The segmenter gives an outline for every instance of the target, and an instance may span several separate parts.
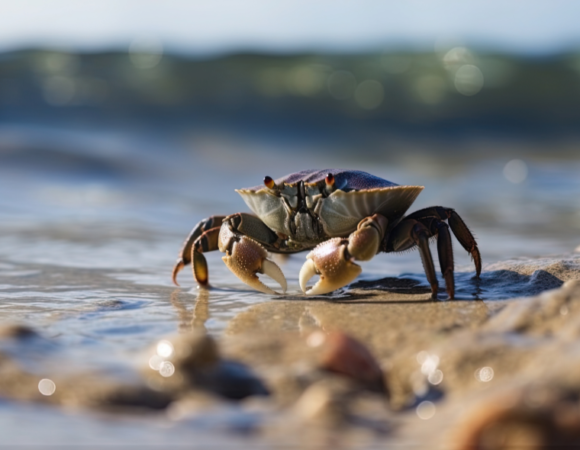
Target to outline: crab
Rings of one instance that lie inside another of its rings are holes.
[[[349,284],[362,272],[356,261],[368,261],[379,253],[401,252],[417,247],[431,290],[431,299],[437,299],[439,286],[429,245],[430,238],[436,238],[440,266],[449,299],[454,299],[454,260],[449,227],[463,248],[471,254],[476,270],[476,278],[481,274],[481,257],[475,238],[459,215],[451,208],[436,206],[422,209],[408,215],[404,215],[424,187],[399,185],[362,171],[326,169],[300,171],[274,180],[266,175],[263,185],[236,190],[255,215],[242,212],[226,216],[213,216],[200,221],[185,240],[172,273],[173,282],[178,285],[176,278],[181,269],[192,262],[194,277],[200,287],[208,287],[208,270],[205,253],[218,250],[226,254],[222,259],[230,270],[242,281],[253,288],[267,294],[279,294],[259,280],[257,274],[263,274],[275,280],[285,293],[287,286],[286,278],[277,264],[268,259],[268,252],[288,254],[311,250],[299,274],[300,287],[306,295],[317,295],[329,293]],[[316,274],[321,278],[309,289],[307,283]]]

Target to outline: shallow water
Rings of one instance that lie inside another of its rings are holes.
[[[291,144],[228,139],[215,135],[191,137],[185,133],[161,136],[102,130],[75,131],[38,127],[4,126],[0,131],[0,321],[30,325],[47,339],[46,345],[37,343],[5,349],[32,372],[89,370],[131,378],[142,363],[145,350],[164,336],[189,328],[203,328],[220,337],[234,318],[254,306],[271,302],[272,298],[249,289],[227,270],[217,253],[208,255],[212,290],[201,302],[189,269],[179,275],[180,289],[171,284],[170,273],[182,241],[195,223],[208,215],[248,210],[233,189],[253,185],[267,174],[275,177],[305,168],[330,166],[363,169],[398,183],[423,184],[427,187],[411,210],[436,204],[455,207],[476,234],[485,267],[481,282],[473,282],[473,265],[455,240],[457,299],[489,302],[533,293],[545,286],[528,277],[503,277],[498,260],[571,253],[580,243],[580,196],[569,194],[580,189],[580,163],[574,160],[529,159],[527,180],[520,184],[509,183],[502,171],[510,158],[500,159],[438,157],[402,157],[398,162],[342,160],[332,157],[331,148],[323,147],[291,157]],[[94,445],[128,443],[176,444],[194,438],[201,444],[234,446],[251,416],[237,412],[235,407],[189,420],[173,421],[165,416],[126,417],[120,420],[93,413],[74,414],[49,407],[4,402],[0,404],[0,430],[5,444],[74,443],[94,440]],[[363,265],[362,281],[394,276],[427,284],[417,252],[381,255]],[[289,281],[289,298],[300,303],[298,275],[305,254],[278,261]],[[348,287],[330,297],[339,299],[348,294]],[[26,423],[32,419],[36,425],[31,429]],[[234,434],[220,433],[225,428]]]

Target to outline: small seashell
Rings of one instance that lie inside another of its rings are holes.
[[[319,366],[323,369],[346,376],[361,383],[370,389],[378,392],[387,393],[383,377],[383,373],[378,363],[364,344],[342,332],[331,332],[326,338],[323,344],[321,345],[322,349],[319,361]]]

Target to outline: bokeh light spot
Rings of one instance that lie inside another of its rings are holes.
[[[308,336],[307,340],[307,344],[308,346],[313,348],[318,347],[324,343],[326,339],[326,335],[321,331],[315,331]]]
[[[429,374],[428,379],[429,383],[433,385],[439,385],[443,380],[443,372],[438,369]]]
[[[416,356],[416,361],[420,364],[422,365],[429,357],[429,353],[427,351],[423,350],[419,352],[418,352]]]
[[[359,84],[355,92],[355,99],[357,103],[361,108],[369,110],[376,109],[383,102],[384,96],[384,90],[382,84],[374,80],[366,80]]]
[[[48,379],[41,379],[38,385],[39,392],[43,395],[46,396],[50,396],[54,394],[56,390],[56,386],[54,382],[52,380]]]
[[[475,375],[476,379],[477,379],[482,382],[490,382],[494,377],[494,371],[492,367],[486,366],[476,370]]]
[[[434,403],[429,401],[423,401],[418,405],[416,409],[416,413],[419,418],[423,420],[429,420],[435,415],[436,411],[436,407]]]
[[[323,72],[312,67],[308,66],[300,66],[293,69],[289,74],[289,86],[292,92],[299,95],[307,96],[311,96],[316,94],[323,88],[326,76]]]
[[[153,355],[149,360],[149,366],[152,370],[159,371],[163,362],[164,362],[163,358],[158,355]]]
[[[133,39],[129,47],[129,57],[132,64],[139,69],[151,69],[158,65],[162,58],[163,54],[163,46],[160,40],[152,36],[144,36]]]
[[[173,364],[172,363],[168,361],[164,361],[160,366],[159,371],[160,375],[167,378],[167,377],[171,377],[175,372],[175,368]]]
[[[504,177],[513,184],[517,184],[521,183],[527,179],[528,173],[528,169],[527,164],[523,161],[519,159],[515,159],[510,161],[504,166],[503,173]]]
[[[68,74],[69,75],[76,74],[80,65],[80,59],[78,55],[62,52],[49,52],[40,57],[37,63],[37,69],[47,74],[58,75]]]
[[[167,358],[171,356],[173,354],[174,348],[172,343],[166,340],[161,340],[157,345],[157,353],[160,357]]]
[[[455,74],[454,83],[458,92],[466,96],[472,96],[478,93],[483,88],[484,82],[484,78],[480,69],[474,65],[464,65],[459,68]]]
[[[425,375],[429,375],[433,373],[437,368],[439,364],[440,360],[438,356],[436,355],[429,355],[423,362],[421,366],[421,372]]]
[[[471,64],[475,62],[473,54],[465,47],[455,47],[448,51],[443,57],[443,63],[446,69],[452,69],[456,68],[465,64]]]

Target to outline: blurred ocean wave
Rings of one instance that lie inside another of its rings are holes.
[[[44,51],[26,51],[6,53],[0,58],[0,99],[2,123],[32,123],[73,128],[100,127],[162,133],[178,130],[202,131],[225,130],[239,134],[289,140],[363,141],[408,139],[414,141],[436,138],[475,139],[508,138],[574,140],[578,139],[580,55],[571,53],[540,57],[479,53],[464,47],[456,47],[440,53],[403,53],[340,55],[307,54],[286,56],[259,54],[243,54],[201,59],[164,54],[138,53],[109,53],[79,54]]]

